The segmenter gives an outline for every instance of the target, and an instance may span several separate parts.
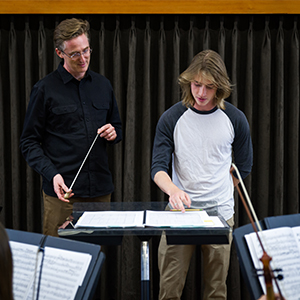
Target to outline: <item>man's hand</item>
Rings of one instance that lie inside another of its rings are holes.
[[[69,200],[64,198],[65,192],[70,192],[70,193],[69,198],[73,196],[74,194],[73,192],[72,194],[70,189],[66,186],[62,176],[59,174],[58,174],[53,177],[53,184],[54,190],[57,195],[57,196],[60,200],[65,202],[69,202]]]
[[[114,127],[110,124],[106,124],[97,130],[97,133],[101,135],[99,136],[104,138],[108,141],[114,141],[116,139],[117,135],[117,134]]]
[[[184,204],[188,207],[190,207],[191,203],[191,201],[188,194],[183,191],[176,186],[172,181],[168,174],[164,171],[160,171],[156,173],[154,177],[154,181],[162,191],[169,195],[169,201],[173,208],[177,210],[182,210],[180,211],[185,212]]]
[[[170,194],[169,201],[174,209],[179,210],[180,210],[183,212],[185,212],[184,204],[189,207],[190,207],[191,203],[191,201],[188,194],[183,191],[176,186],[174,185],[173,189],[171,189]]]

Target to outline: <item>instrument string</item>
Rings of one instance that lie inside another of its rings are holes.
[[[261,246],[263,253],[261,260],[263,264],[264,268],[264,273],[267,291],[267,299],[271,300],[275,299],[274,293],[272,285],[272,279],[274,281],[279,293],[280,299],[284,299],[282,295],[281,290],[272,270],[270,266],[270,262],[272,259],[267,253],[263,244],[267,245],[267,243],[264,239],[263,232],[252,204],[239,171],[235,164],[232,162],[232,166],[236,173],[242,188],[245,196],[247,200],[247,204],[242,193],[238,185],[237,184],[236,188],[240,197],[249,219],[256,234],[258,240]],[[259,236],[258,229],[261,233]],[[232,172],[231,170],[231,175],[234,176]],[[253,218],[255,219],[256,225],[255,224]],[[264,243],[261,241],[264,240]],[[248,202],[248,207],[247,205]],[[251,209],[251,214],[250,212]]]

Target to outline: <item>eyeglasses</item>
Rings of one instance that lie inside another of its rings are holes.
[[[71,55],[69,55],[62,50],[60,51],[63,53],[68,57],[71,59],[75,60],[79,58],[82,55],[86,57],[92,53],[92,49],[91,48],[87,48],[81,52],[76,52]]]

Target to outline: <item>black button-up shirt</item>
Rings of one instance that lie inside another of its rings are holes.
[[[25,118],[24,126],[20,141],[21,152],[30,166],[43,177],[43,191],[50,196],[56,196],[53,187],[53,177],[57,174],[61,174],[67,186],[70,187],[97,133],[97,129],[110,122],[115,128],[118,137],[112,143],[118,143],[122,138],[121,122],[112,87],[108,79],[90,70],[86,71],[86,76],[80,81],[76,80],[72,75],[65,70],[61,63],[57,69],[35,84],[30,95],[30,101]],[[108,142],[99,136],[90,153],[72,189],[76,197],[95,197],[111,193],[114,189],[108,163],[106,148]]]

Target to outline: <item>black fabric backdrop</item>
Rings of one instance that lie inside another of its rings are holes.
[[[251,127],[254,150],[254,164],[252,173],[245,182],[259,219],[269,216],[295,213],[299,211],[299,16],[291,15],[75,15],[90,20],[92,56],[91,68],[109,78],[114,88],[123,124],[124,139],[121,143],[109,149],[111,168],[115,184],[115,190],[112,201],[124,202],[141,201],[163,201],[167,200],[150,179],[151,153],[156,124],[162,112],[181,99],[177,80],[178,76],[188,65],[195,54],[209,48],[219,52],[223,57],[234,86],[234,91],[228,100],[245,112]],[[30,92],[34,83],[57,67],[59,60],[54,51],[52,40],[53,28],[63,19],[73,17],[74,15],[0,15],[0,176],[0,204],[3,208],[0,220],[7,228],[36,232],[41,232],[42,206],[39,176],[28,167],[19,150],[19,140]],[[140,299],[140,244],[136,237],[125,238],[121,247],[106,247],[107,258],[100,280],[98,295],[102,299]],[[201,299],[201,252],[198,248],[193,258],[182,299]],[[233,247],[228,282],[228,299],[250,299],[240,275],[238,261]],[[150,241],[151,267],[151,299],[157,299],[158,291],[157,251],[158,237]],[[249,222],[240,202],[236,196],[235,227]]]

